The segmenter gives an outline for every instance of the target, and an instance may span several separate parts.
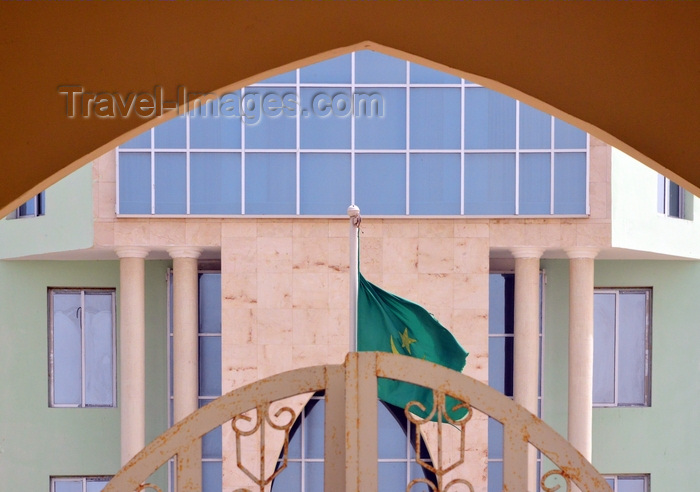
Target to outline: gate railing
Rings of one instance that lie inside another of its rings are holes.
[[[381,377],[413,383],[433,390],[434,409],[427,409],[446,418],[421,419],[407,411],[417,402],[407,404],[406,416],[425,434],[421,426],[431,427],[427,432],[435,438],[431,451],[432,459],[424,463],[416,452],[418,463],[433,473],[437,484],[420,479],[433,492],[474,489],[469,477],[461,474],[459,466],[464,462],[466,427],[476,410],[493,418],[503,424],[503,490],[513,492],[528,491],[528,448],[530,443],[557,467],[542,475],[541,487],[544,492],[572,492],[574,485],[583,492],[611,491],[605,480],[585,458],[548,425],[502,394],[477,380],[435,364],[405,356],[383,353],[349,353],[344,364],[310,367],[279,374],[232,391],[200,409],[172,427],[148,445],[118,472],[105,488],[104,492],[161,491],[157,486],[146,483],[148,477],[171,458],[176,457],[177,492],[201,492],[201,439],[203,435],[229,421],[236,436],[236,466],[249,480],[250,485],[239,487],[235,491],[263,492],[269,490],[271,482],[286,466],[289,431],[296,417],[295,411],[287,406],[270,407],[272,403],[299,395],[325,390],[325,455],[324,487],[327,492],[348,491],[376,492],[378,483],[377,438],[377,378]],[[259,449],[259,466],[246,466],[242,459],[241,438],[255,433]],[[462,420],[452,421],[444,402],[447,395],[463,403],[470,410]],[[460,433],[457,452],[444,452],[443,433]],[[282,433],[273,450],[266,449],[266,432]],[[265,465],[265,456],[275,456],[275,462]],[[559,477],[559,485],[551,485],[555,476]],[[407,492],[416,484],[415,480],[407,486]],[[276,463],[281,448],[283,459]]]

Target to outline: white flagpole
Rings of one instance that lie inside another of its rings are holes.
[[[353,205],[348,207],[347,212],[350,219],[349,236],[350,265],[349,272],[350,276],[349,289],[349,309],[350,313],[349,334],[349,352],[357,352],[357,310],[359,279],[359,244],[359,227],[361,219],[359,206]]]

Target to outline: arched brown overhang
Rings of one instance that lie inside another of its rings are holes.
[[[267,71],[290,68],[349,49],[368,40],[460,74],[530,102],[580,126],[683,183],[696,193],[700,192],[700,65],[700,4],[695,2],[602,3],[428,2],[250,2],[36,3],[20,2],[0,5],[0,47],[3,126],[0,135],[3,171],[0,183],[0,217],[32,195],[153,122],[134,116],[128,119],[66,118],[65,97],[58,94],[58,86],[76,84],[91,92],[151,92],[159,84],[171,96],[179,85],[199,92],[246,84]]]

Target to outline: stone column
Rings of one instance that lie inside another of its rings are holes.
[[[190,247],[172,247],[167,250],[173,260],[173,361],[173,396],[174,402],[173,419],[175,424],[198,408],[198,276],[197,259],[201,253],[201,249]]]
[[[119,401],[121,424],[121,465],[125,464],[139,451],[145,446],[145,258],[149,251],[141,247],[118,247],[115,252],[120,259],[119,317],[120,343],[120,397]]]
[[[593,365],[594,307],[594,260],[598,250],[591,248],[575,248],[566,250],[570,263],[569,324],[569,357],[568,424],[568,439],[590,462],[592,451],[592,399]]]
[[[514,320],[514,388],[514,401],[524,407],[533,414],[537,416],[538,408],[539,366],[540,354],[539,337],[540,315],[540,258],[542,254],[542,249],[529,247],[519,247],[511,251],[515,259]],[[530,490],[538,490],[536,468],[536,449],[529,445],[528,452],[528,482]]]

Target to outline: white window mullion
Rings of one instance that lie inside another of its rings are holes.
[[[555,133],[555,119],[553,115],[550,118],[550,214],[554,216],[555,198],[555,188],[554,184],[555,180],[555,155],[554,151]]]
[[[155,145],[154,128],[150,129],[151,146],[150,150],[151,158],[151,215],[155,215],[156,212],[155,207],[155,190],[156,192],[155,183]]]
[[[81,407],[86,407],[86,354],[85,331],[85,291],[81,289],[80,296],[80,305],[79,309],[80,313],[79,322],[80,326],[81,348]]]
[[[466,116],[465,111],[465,93],[466,89],[465,84],[465,80],[461,78],[460,91],[460,215],[464,215],[465,211],[465,185],[464,181],[465,177],[465,120]]]
[[[241,113],[241,123],[240,127],[241,143],[241,214],[244,215],[246,214],[246,196],[245,189],[246,167],[246,134],[245,130],[246,126],[245,119]],[[241,91],[241,99],[242,101],[245,94],[245,87]]]
[[[515,216],[519,215],[519,201],[520,195],[519,191],[520,175],[520,122],[519,118],[520,112],[520,101],[516,100],[515,129],[515,191]]]
[[[186,113],[182,116],[185,117],[186,128],[185,156],[186,154],[186,215],[190,215],[191,211],[190,203],[191,201],[191,178],[190,180],[191,173],[190,150],[190,117],[189,113]]]
[[[410,120],[411,116],[410,111],[410,94],[411,90],[410,77],[410,62],[406,61],[406,83],[404,87],[406,98],[406,105],[405,148],[405,168],[406,182],[405,197],[406,201],[405,210],[405,215],[410,215],[410,147]]]
[[[301,215],[300,208],[300,125],[302,109],[300,106],[296,112],[296,183],[295,181],[296,190],[295,194],[296,198],[296,216]],[[300,79],[300,69],[296,69],[296,94],[301,96]]]

